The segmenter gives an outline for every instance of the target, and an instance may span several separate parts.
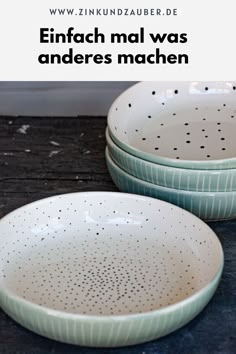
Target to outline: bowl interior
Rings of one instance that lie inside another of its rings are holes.
[[[235,158],[236,144],[235,134],[236,128],[236,87],[231,83],[218,82],[214,83],[166,83],[142,82],[129,89],[115,101],[109,113],[108,123],[112,136],[121,143],[138,152],[175,160],[202,161],[221,160]]]
[[[2,219],[0,223],[1,244],[0,259],[0,273],[1,291],[48,308],[77,314],[96,315],[120,315],[145,312],[159,309],[183,300],[195,293],[206,285],[213,279],[222,263],[222,251],[218,240],[212,230],[197,218],[181,209],[164,202],[145,197],[118,193],[76,193],[46,199],[19,209]]]

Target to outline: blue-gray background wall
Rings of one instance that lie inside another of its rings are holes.
[[[69,116],[88,115],[97,116],[106,115],[111,104],[116,97],[123,91],[135,82],[0,82],[0,115],[15,116],[21,115],[32,116]]]

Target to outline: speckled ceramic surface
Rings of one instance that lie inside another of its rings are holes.
[[[46,199],[30,204],[11,213],[0,221],[1,248],[0,253],[0,304],[3,310],[19,323],[35,332],[50,338],[69,343],[91,346],[118,346],[135,344],[160,337],[182,326],[198,314],[212,297],[220,278],[223,266],[223,255],[221,245],[212,230],[199,219],[185,211],[172,205],[155,199],[130,194],[102,192],[94,193],[90,192],[62,195]]]
[[[177,205],[191,212],[202,219],[210,221],[224,220],[236,218],[236,192],[199,192],[179,190],[160,186],[141,180],[129,174],[116,165],[111,158],[107,148],[106,153],[106,157],[108,169],[115,184],[121,191],[149,196],[163,200]]]
[[[138,157],[157,163],[172,166],[194,169],[213,169],[236,168],[236,84],[231,82],[164,82],[141,82],[130,88],[117,98],[110,109],[108,117],[108,127],[112,138],[121,148]]]
[[[118,166],[130,174],[138,178],[154,184],[166,187],[185,190],[215,192],[228,192],[236,190],[236,169],[212,170],[195,170],[171,167],[150,162],[136,157],[119,148],[112,140],[107,129],[106,132],[106,139],[112,159]]]

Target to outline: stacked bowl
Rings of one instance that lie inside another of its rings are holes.
[[[223,220],[236,218],[236,84],[229,82],[164,82],[141,82],[131,87],[117,98],[109,110],[106,137],[107,142],[106,157],[108,169],[114,182],[121,191],[151,196],[177,205],[206,220]]]

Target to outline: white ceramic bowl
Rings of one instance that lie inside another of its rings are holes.
[[[147,161],[130,154],[120,148],[112,141],[107,128],[106,133],[106,139],[110,154],[114,162],[122,169],[128,173],[138,178],[151,183],[166,187],[185,190],[213,192],[230,192],[236,190],[236,169],[210,170],[195,170],[180,168],[176,168],[158,164]]]
[[[215,291],[220,278],[223,266],[223,255],[221,246],[213,231],[200,220],[191,214],[170,204],[155,199],[134,195],[104,192],[96,193],[91,192],[62,195],[42,200],[25,206],[9,214],[0,221],[0,236],[1,240],[0,259],[0,305],[7,314],[28,329],[47,337],[68,343],[90,346],[121,346],[145,342],[167,334],[184,325],[199,313],[209,301]]]
[[[110,135],[117,145],[129,153],[146,160],[164,165],[194,169],[215,169],[236,168],[236,84],[229,82],[152,82],[141,82],[130,88],[117,98],[111,107],[108,116],[108,124]]]
[[[114,161],[111,158],[107,148],[106,155],[108,169],[112,178],[118,189],[124,192],[132,193],[154,197],[177,205],[189,211],[199,217],[208,221],[212,221],[232,219],[236,218],[236,192],[199,192],[179,190],[160,186],[139,179],[129,174],[116,165]]]

